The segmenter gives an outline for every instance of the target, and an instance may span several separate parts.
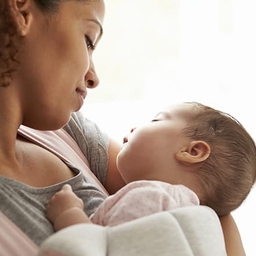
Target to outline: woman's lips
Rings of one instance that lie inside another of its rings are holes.
[[[87,93],[86,88],[85,90],[83,89],[77,88],[76,91],[79,95],[80,94],[84,101],[85,97],[86,99]]]
[[[78,93],[79,99],[80,104],[79,109],[83,106],[84,102],[84,98],[85,99],[87,95],[87,91],[79,88],[77,88],[76,91],[77,95]]]

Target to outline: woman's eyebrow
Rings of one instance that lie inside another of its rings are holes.
[[[101,24],[98,20],[94,19],[88,19],[88,21],[94,22],[96,24],[100,27],[100,31],[99,38],[102,37],[103,33],[103,28]]]

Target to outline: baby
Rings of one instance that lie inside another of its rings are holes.
[[[209,206],[220,216],[226,215],[241,205],[250,191],[256,179],[256,149],[254,140],[237,120],[228,114],[196,102],[188,102],[169,107],[158,113],[150,123],[132,130],[128,136],[124,138],[123,145],[117,157],[117,166],[126,184],[123,188],[113,195],[109,196],[90,218],[85,214],[83,201],[76,196],[69,185],[64,185],[61,191],[54,195],[47,207],[47,216],[54,225],[56,230],[78,223],[91,223],[112,226],[150,214],[175,208],[199,204]]]

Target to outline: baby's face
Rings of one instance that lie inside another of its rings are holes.
[[[186,146],[190,141],[190,139],[185,137],[182,132],[182,131],[187,125],[188,120],[195,110],[193,105],[183,103],[177,105],[171,106],[165,109],[156,115],[150,123],[132,130],[128,136],[124,138],[124,144],[117,158],[117,166],[126,183],[136,180],[144,179],[155,180],[159,180],[172,183],[175,175],[175,168],[178,169],[178,163],[175,158],[176,153]]]

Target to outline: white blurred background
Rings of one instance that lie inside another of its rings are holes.
[[[83,110],[88,117],[97,122],[100,127],[121,142],[124,135],[128,133],[131,128],[144,122],[148,122],[161,107],[183,101],[198,101],[230,113],[240,121],[256,141],[255,100],[256,70],[256,5],[255,0],[106,0],[106,16],[104,26],[104,35],[94,55],[94,60],[101,82],[99,87],[95,90],[90,91],[85,104]],[[254,188],[242,206],[233,213],[241,234],[247,256],[256,256],[255,242],[256,214],[256,188]]]

